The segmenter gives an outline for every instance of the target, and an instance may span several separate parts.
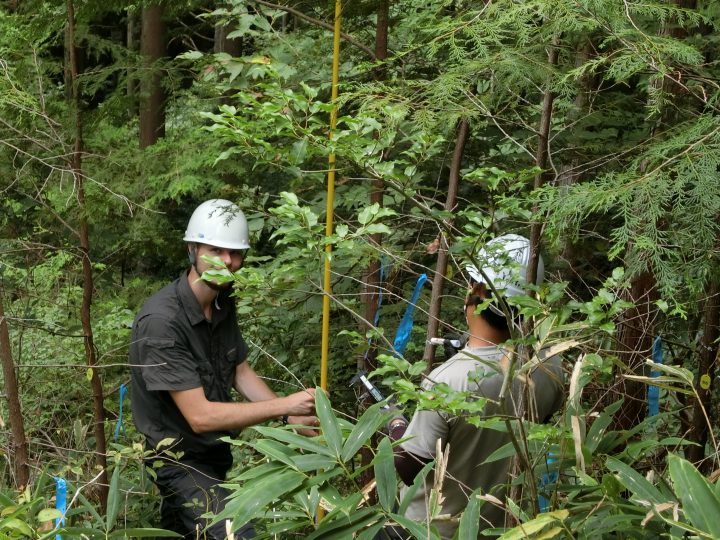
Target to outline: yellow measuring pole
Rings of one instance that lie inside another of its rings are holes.
[[[323,291],[323,309],[321,355],[321,388],[327,391],[327,382],[331,293],[331,261],[332,247],[329,243],[325,248],[326,256],[324,266]],[[335,1],[335,11],[332,72],[331,101],[332,107],[330,119],[329,139],[332,143],[337,121],[337,106],[339,71],[341,6],[340,0]],[[334,197],[335,177],[335,153],[331,151],[328,160],[327,199],[326,204],[326,227],[325,231],[326,237],[331,237],[333,230]]]

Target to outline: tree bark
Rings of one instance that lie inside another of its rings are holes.
[[[423,360],[427,363],[427,372],[431,370],[435,354],[436,346],[430,343],[430,338],[437,337],[440,319],[440,314],[445,280],[447,272],[448,260],[448,244],[446,231],[453,227],[453,218],[444,219],[443,226],[439,234],[438,253],[432,287],[428,318],[427,339],[423,356]],[[448,190],[444,207],[446,211],[451,212],[455,209],[462,160],[469,132],[469,121],[464,118],[458,122],[457,135],[448,180]]]
[[[534,189],[538,189],[544,185],[550,175],[548,171],[549,154],[549,135],[555,95],[549,88],[544,91],[538,134],[538,144],[535,159],[535,165],[541,170],[534,178]],[[527,279],[529,283],[536,283],[538,264],[540,253],[540,241],[542,233],[543,224],[537,220],[538,207],[534,206],[533,211],[535,218],[531,226],[530,235],[530,258],[527,271]],[[558,64],[558,47],[557,39],[553,39],[553,42],[548,53],[548,63],[552,68]]]
[[[379,256],[382,239],[382,234],[373,234],[370,238],[370,245],[377,249],[378,257],[373,257],[367,268],[363,277],[363,293],[360,300],[364,305],[364,319],[374,325],[377,312],[379,308],[381,284],[381,262]],[[389,27],[389,0],[380,0],[377,10],[377,21],[375,47],[375,57],[381,61],[387,58],[387,50]],[[377,349],[374,343],[371,343],[366,353],[358,356],[356,364],[359,371],[370,371],[375,368],[376,363]],[[365,447],[360,450],[360,459],[363,467],[368,467],[362,475],[361,482],[364,486],[374,479],[374,472],[369,466],[372,461],[374,452],[369,448]],[[369,199],[370,205],[377,204],[382,206],[385,187],[382,178],[374,178],[372,184]],[[381,70],[375,73],[375,77],[379,79],[385,78],[385,72]],[[373,502],[378,498],[374,489],[370,495]],[[374,436],[372,445],[375,449],[377,445],[377,436]],[[365,407],[371,404],[373,398],[368,398]],[[361,331],[366,330],[365,325],[361,323]]]
[[[717,362],[720,361],[718,343],[720,336],[720,283],[715,279],[707,286],[707,297],[705,303],[704,325],[700,348],[698,370],[699,382],[696,386],[698,397],[693,406],[692,425],[687,438],[699,446],[689,446],[685,454],[689,460],[694,462],[707,473],[711,461],[703,462],[708,435],[708,422],[707,418],[711,417],[711,402]]]
[[[164,8],[160,3],[142,8],[141,51],[146,69],[146,73],[141,80],[140,132],[140,148],[145,148],[156,143],[158,139],[165,136],[165,110],[166,96],[162,85],[163,79],[162,72],[158,67],[160,60],[166,56],[166,30],[163,18]]]
[[[78,232],[82,262],[83,292],[81,310],[81,320],[83,331],[86,362],[91,371],[91,385],[93,394],[94,434],[96,441],[95,457],[97,465],[102,471],[97,489],[98,499],[104,510],[107,506],[108,486],[105,431],[104,399],[102,384],[99,375],[91,321],[91,311],[93,288],[93,273],[89,254],[90,250],[89,233],[87,218],[88,212],[85,196],[82,166],[83,139],[81,106],[76,55],[75,50],[75,17],[73,0],[67,0],[70,69],[72,85],[72,102],[75,118],[75,133],[74,144],[70,165],[77,195],[79,215]]]
[[[363,277],[363,293],[360,300],[364,305],[364,320],[374,323],[379,304],[381,281],[380,283],[381,265],[379,258],[374,258],[369,264]],[[378,5],[377,12],[377,21],[375,47],[375,56],[380,60],[387,59],[387,51],[389,28],[389,0],[381,0]],[[373,179],[369,199],[370,204],[377,204],[382,206],[385,187],[382,178]],[[372,345],[366,354],[358,357],[357,366],[359,370],[367,371],[374,369],[377,350]],[[379,250],[382,243],[382,234],[373,234],[370,238],[370,244]],[[382,70],[375,73],[376,78],[382,78],[386,75]],[[367,330],[363,323],[360,330]]]
[[[633,302],[634,306],[623,313],[623,319],[620,325],[619,336],[618,353],[621,361],[625,364],[627,373],[636,374],[641,373],[645,364],[645,360],[650,356],[654,334],[657,293],[655,277],[651,271],[647,271],[634,279],[631,285],[629,301]],[[643,383],[622,379],[618,392],[625,399],[615,418],[615,429],[626,430],[631,428],[641,421],[645,414],[646,400],[646,387]]]
[[[4,310],[4,289],[0,282],[0,359],[2,363],[4,382],[4,389],[8,406],[9,420],[11,431],[11,437],[9,442],[10,452],[10,461],[13,465],[14,473],[14,484],[17,490],[21,491],[29,483],[29,453],[23,418],[17,379],[13,359],[8,325]]]
[[[136,71],[132,66],[127,69],[126,93],[128,100],[128,112],[131,119],[135,117],[138,113],[137,104],[137,84]],[[127,8],[126,44],[127,49],[132,52],[136,51],[138,46],[136,37],[137,31],[137,13],[135,9]]]

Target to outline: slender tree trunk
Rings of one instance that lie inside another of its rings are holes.
[[[137,84],[136,69],[129,67],[127,71],[126,93],[128,100],[128,112],[131,119],[135,117],[138,113],[137,102]],[[127,13],[126,44],[128,51],[135,52],[138,47],[137,38],[136,40],[138,15],[136,9],[128,8]]]
[[[436,346],[430,343],[430,338],[437,336],[438,332],[443,293],[448,263],[448,244],[446,231],[453,227],[453,218],[447,218],[444,222],[438,238],[438,256],[432,286],[427,333],[427,340],[423,356],[428,372],[432,369]],[[445,211],[452,212],[455,208],[462,160],[469,132],[469,124],[467,119],[463,118],[458,122],[457,135],[449,175],[448,190],[444,207]]]
[[[382,234],[373,234],[370,238],[370,244],[378,250],[378,257],[373,257],[366,270],[363,277],[363,293],[360,300],[364,305],[364,319],[374,325],[376,314],[379,308],[381,281],[381,261],[379,256],[382,240]],[[387,50],[389,27],[389,0],[380,0],[377,10],[377,21],[375,47],[375,57],[381,61],[387,58]],[[377,347],[372,343],[366,354],[358,356],[356,363],[359,371],[368,371],[374,369],[377,353]],[[373,458],[373,451],[365,446],[360,452],[360,459],[363,467],[368,467],[361,479],[362,484],[366,484],[372,481],[374,477],[373,469],[369,466]],[[383,205],[383,197],[385,189],[383,179],[375,178],[372,183],[369,199],[370,204]],[[375,73],[376,78],[381,79],[385,78],[385,71],[381,69]],[[375,502],[377,496],[374,489],[370,495]],[[373,447],[377,447],[377,438],[373,439]],[[365,403],[367,407],[371,403]],[[368,402],[373,400],[369,397]],[[366,330],[363,324],[362,329]]]
[[[698,446],[688,446],[686,453],[688,459],[699,464],[701,468],[707,471],[712,461],[702,462],[705,457],[705,448],[708,437],[708,420],[711,416],[712,408],[712,396],[717,362],[720,361],[718,343],[720,336],[720,284],[715,279],[707,286],[707,297],[705,303],[704,325],[700,348],[698,371],[700,383],[696,385],[699,400],[695,400],[693,408],[692,425],[687,439],[696,442]]]
[[[223,25],[219,24],[215,26],[213,48],[213,52],[218,53],[226,53],[234,57],[238,57],[242,55],[243,43],[241,38],[233,38],[229,39],[228,36],[236,27],[233,23]]]
[[[146,72],[141,79],[141,86],[142,92],[140,110],[140,149],[154,144],[157,140],[165,135],[165,110],[166,96],[163,87],[163,79],[162,72],[158,68],[159,61],[166,56],[166,49],[165,24],[163,19],[164,8],[160,3],[142,8],[141,52],[145,64]]]
[[[104,431],[104,400],[102,384],[99,375],[91,321],[91,311],[93,288],[93,275],[89,253],[90,249],[87,217],[88,211],[85,196],[82,166],[83,138],[80,92],[75,47],[75,17],[73,0],[67,0],[68,24],[70,50],[69,54],[72,85],[72,103],[75,115],[75,137],[71,163],[71,167],[78,199],[79,219],[78,233],[82,258],[83,292],[81,311],[81,320],[83,331],[86,362],[92,372],[91,383],[93,395],[94,425],[94,433],[96,441],[96,464],[102,471],[97,492],[99,501],[104,509],[107,504],[108,487],[105,430]]]
[[[0,282],[0,359],[2,363],[4,382],[4,389],[8,406],[11,437],[9,442],[10,452],[10,461],[13,465],[14,471],[14,485],[20,491],[29,483],[29,454],[19,394],[18,384],[13,359],[8,325],[4,310],[4,290]]]
[[[633,302],[634,306],[624,312],[619,331],[619,346],[618,351],[620,359],[627,367],[626,372],[633,374],[642,373],[645,363],[645,359],[650,356],[654,335],[657,293],[655,276],[648,270],[632,281],[629,301]],[[615,418],[615,429],[626,430],[631,428],[641,421],[645,414],[646,400],[646,386],[640,382],[623,379],[619,391],[624,399],[623,403]]]
[[[538,134],[538,144],[536,152],[535,163],[540,170],[534,180],[534,188],[538,189],[544,185],[550,175],[548,171],[549,157],[549,135],[555,95],[549,88],[544,91]],[[543,225],[538,219],[538,210],[537,206],[532,209],[535,216],[530,232],[530,258],[527,271],[527,278],[529,283],[535,283],[537,275],[538,263],[540,252],[540,243]],[[557,39],[553,39],[553,43],[548,52],[548,63],[552,68],[558,64],[558,47]]]
[[[364,305],[364,317],[366,321],[373,322],[379,305],[380,288],[381,263],[379,257],[373,259],[368,266],[363,277],[363,292],[361,299]],[[375,57],[381,61],[387,59],[387,52],[389,28],[389,0],[381,0],[378,5],[377,12],[377,22],[375,46]],[[382,179],[377,178],[372,181],[372,187],[370,192],[369,201],[371,205],[376,203],[382,206],[385,187]],[[375,347],[371,347],[366,354],[358,357],[357,362],[358,369],[368,371],[374,368],[377,351]],[[380,250],[382,243],[382,234],[373,234],[370,238],[370,244]],[[384,78],[386,73],[382,70],[378,70],[375,78]],[[367,330],[362,324],[361,331]]]

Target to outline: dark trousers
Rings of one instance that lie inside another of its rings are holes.
[[[157,475],[155,482],[159,489],[162,498],[161,505],[161,527],[182,534],[186,540],[226,540],[227,535],[224,521],[208,527],[211,520],[201,516],[207,512],[217,514],[224,509],[228,491],[218,485],[224,481],[227,468],[218,469],[208,464],[195,461],[183,461],[181,462],[167,462],[155,471]],[[256,537],[252,524],[246,524],[233,534],[235,539]]]

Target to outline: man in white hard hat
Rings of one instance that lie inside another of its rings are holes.
[[[204,271],[215,268],[202,257],[218,257],[232,273],[242,266],[249,245],[248,228],[244,213],[234,204],[226,200],[214,199],[201,203],[190,219],[184,238],[187,243],[190,268],[177,279],[154,295],[146,302],[134,321],[130,349],[133,419],[139,431],[145,435],[147,449],[152,452],[147,462],[163,461],[163,466],[155,469],[156,483],[162,496],[161,527],[183,534],[183,538],[226,539],[225,524],[219,523],[211,527],[202,515],[207,512],[218,513],[223,509],[227,492],[220,486],[232,464],[230,445],[219,438],[236,435],[243,428],[271,420],[310,426],[317,425],[314,408],[314,389],[307,389],[279,399],[246,361],[248,349],[239,330],[230,284],[200,279]],[[236,532],[235,538],[254,537],[253,525],[247,524]],[[234,387],[247,401],[236,403],[230,393]]]
[[[469,285],[464,309],[468,327],[469,339],[465,348],[433,370],[421,385],[427,391],[442,382],[455,391],[468,392],[470,400],[476,397],[488,399],[482,415],[515,414],[515,400],[523,391],[523,383],[516,378],[513,382],[513,392],[504,411],[499,408],[498,399],[512,353],[502,345],[510,338],[510,328],[518,320],[511,311],[511,321],[505,316],[508,309],[492,291],[505,298],[525,294],[527,290],[527,272],[530,254],[530,243],[525,237],[508,233],[488,242],[476,257],[477,265],[469,264],[466,268]],[[506,487],[510,480],[510,457],[485,463],[489,455],[510,441],[507,432],[471,425],[461,416],[453,416],[437,411],[417,410],[408,426],[401,417],[390,423],[389,432],[394,441],[407,436],[396,455],[396,467],[405,484],[409,486],[424,464],[436,458],[436,444],[439,439],[443,452],[448,452],[447,470],[442,487],[442,513],[451,517],[433,522],[444,539],[450,539],[457,528],[459,515],[467,506],[469,494],[478,488],[504,502]],[[536,421],[545,421],[561,406],[563,395],[562,373],[558,357],[543,360],[530,374],[533,404],[529,409],[537,412]],[[427,478],[424,489],[419,489],[406,512],[406,517],[421,522],[427,522],[426,505],[434,479]],[[480,530],[504,525],[504,512],[501,507],[485,502],[481,509]],[[541,284],[544,272],[543,261],[539,259],[537,283]]]

